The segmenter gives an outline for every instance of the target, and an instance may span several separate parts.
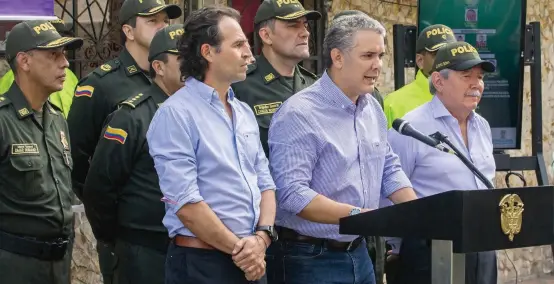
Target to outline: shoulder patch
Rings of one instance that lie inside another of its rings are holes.
[[[123,105],[128,106],[134,109],[135,108],[141,103],[145,101],[147,101],[145,100],[151,96],[145,95],[143,93],[139,93],[139,94],[129,98],[121,103],[122,107]]]
[[[255,63],[251,63],[253,64],[249,64],[247,67],[247,69],[246,74],[248,75],[253,72],[257,69],[257,64]]]
[[[89,85],[86,85],[82,86],[77,86],[75,92],[74,97],[92,97],[94,91],[94,87]]]
[[[320,78],[319,77],[306,69],[300,65],[296,65],[299,67],[300,72],[304,75],[308,76],[316,80]]]
[[[128,135],[128,134],[125,130],[118,128],[113,128],[108,125],[104,133],[103,138],[104,138],[108,140],[112,140],[117,142],[121,144],[124,144]]]
[[[11,102],[8,98],[2,95],[0,95],[0,108],[6,106],[10,104]]]
[[[102,77],[109,73],[110,73],[120,68],[120,61],[116,59],[115,59],[107,62],[94,70],[93,73],[97,74],[100,77]]]

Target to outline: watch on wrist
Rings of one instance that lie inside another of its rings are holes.
[[[356,207],[354,208],[350,211],[349,216],[351,216],[361,213],[361,208]]]
[[[263,231],[267,233],[270,238],[272,242],[276,242],[278,239],[278,235],[275,230],[273,226],[258,226],[256,229],[256,231]]]

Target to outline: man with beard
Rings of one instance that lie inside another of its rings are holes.
[[[384,111],[388,121],[388,127],[390,128],[394,119],[399,118],[415,108],[431,100],[433,95],[429,92],[427,77],[429,76],[438,49],[448,43],[456,41],[453,31],[445,25],[438,24],[432,25],[422,30],[416,42],[416,63],[419,69],[417,73],[414,81],[391,93],[386,96],[384,102]]]
[[[254,20],[256,35],[262,43],[262,50],[261,55],[255,57],[256,62],[248,66],[246,81],[234,83],[232,87],[238,99],[247,103],[255,113],[260,130],[260,137],[265,154],[270,155],[267,143],[268,131],[272,116],[282,103],[296,93],[312,84],[317,80],[317,76],[300,66],[299,62],[310,57],[308,43],[309,39],[308,20],[317,20],[321,18],[321,14],[316,11],[305,10],[303,6],[297,1],[286,2],[275,0],[264,0],[259,6]]]
[[[454,145],[494,184],[495,166],[490,126],[484,118],[475,112],[484,90],[484,72],[494,72],[495,68],[493,64],[480,58],[476,48],[465,42],[448,43],[438,51],[429,78],[430,91],[434,96],[432,100],[408,113],[403,118],[426,136],[439,131],[448,136]],[[402,167],[412,183],[416,194],[420,198],[444,192],[446,190],[478,190],[487,188],[456,156],[436,150],[410,137],[402,135],[390,128],[388,138],[392,149],[400,159]],[[400,248],[398,274],[394,283],[431,284],[431,249],[428,241],[416,239],[403,239]],[[497,283],[496,252],[491,251],[466,254],[466,284],[482,284]]]
[[[163,284],[165,280],[164,273],[166,251],[169,244],[168,232],[163,225],[164,205],[160,200],[162,196],[153,160],[149,154],[146,139],[146,133],[151,120],[159,106],[183,85],[180,74],[177,43],[183,32],[183,24],[169,26],[157,32],[152,41],[150,48],[149,61],[151,62],[150,75],[154,82],[150,87],[132,95],[129,99],[121,103],[121,107],[111,115],[95,150],[83,191],[83,201],[87,216],[94,233],[115,239],[115,251],[118,258],[118,264],[115,270],[116,283],[128,283]]]
[[[148,56],[150,43],[155,33],[168,25],[170,19],[178,18],[182,12],[178,5],[166,5],[163,0],[125,0],[120,11],[119,20],[126,38],[125,47],[118,57],[105,63],[81,80],[76,89],[72,106],[68,118],[74,166],[72,173],[74,191],[78,197],[82,199],[82,190],[89,167],[89,163],[99,138],[106,119],[117,107],[119,103],[128,98],[129,94],[141,91],[152,84],[148,74],[149,67]],[[110,236],[95,234],[98,244],[99,259],[100,267],[105,283],[111,283],[111,276],[116,263],[113,251],[113,240]]]

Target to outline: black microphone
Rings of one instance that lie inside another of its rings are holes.
[[[403,135],[409,136],[419,141],[439,150],[451,154],[456,154],[452,150],[448,148],[443,146],[439,141],[431,137],[425,135],[417,130],[411,126],[409,122],[402,119],[395,119],[392,124],[392,127],[399,133]]]

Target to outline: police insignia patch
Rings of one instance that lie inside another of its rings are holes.
[[[27,108],[23,108],[19,110],[18,111],[19,115],[21,116],[25,116],[29,114],[29,110]]]
[[[85,86],[78,86],[75,92],[75,97],[92,97],[92,95],[94,91],[94,87],[87,85]]]
[[[113,128],[109,126],[108,126],[105,132],[103,137],[106,139],[116,141],[120,143],[120,144],[124,144],[128,135],[127,132],[122,129],[118,128]]]
[[[131,74],[136,73],[138,71],[135,65],[132,65],[127,67],[127,71]]]
[[[69,150],[69,145],[65,134],[64,131],[60,131],[60,140],[63,146],[64,150]]]
[[[104,64],[100,66],[100,69],[107,72],[111,70],[113,68],[108,64]]]
[[[272,73],[268,73],[270,74],[267,74],[264,78],[266,82],[268,82],[274,79],[275,77],[276,76]]]

